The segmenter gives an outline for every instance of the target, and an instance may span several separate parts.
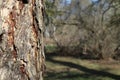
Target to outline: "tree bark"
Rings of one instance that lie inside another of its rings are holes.
[[[43,1],[41,0],[0,0],[0,80],[43,80],[42,77],[42,76],[44,72],[45,65],[44,64],[44,51],[43,46],[44,48],[43,41]]]

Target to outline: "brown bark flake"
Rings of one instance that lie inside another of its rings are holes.
[[[17,53],[16,50],[14,46],[15,46],[14,41],[14,31],[16,23],[15,20],[13,13],[14,12],[10,12],[8,16],[9,16],[8,22],[7,20],[9,26],[8,35],[8,46],[14,49],[12,49],[13,59],[17,60],[16,59],[17,57]]]

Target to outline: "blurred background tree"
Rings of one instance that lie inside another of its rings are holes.
[[[45,9],[46,15],[45,14],[46,20],[46,29],[45,33],[46,37],[46,47],[50,45],[54,46],[56,48],[57,52],[55,51],[58,55],[71,56],[69,55],[83,57],[87,58],[104,59],[114,59],[112,58],[119,59],[120,52],[119,54],[120,40],[120,1],[118,0],[46,0],[46,5]]]
[[[46,42],[45,40],[46,47],[45,45],[46,57],[47,69],[47,73],[45,77],[46,80],[98,80],[119,80],[120,78],[120,73],[119,69],[120,65],[119,63],[120,57],[120,0],[46,0],[46,5],[45,9],[46,15],[44,16],[46,20],[45,19],[46,24],[45,37]]]

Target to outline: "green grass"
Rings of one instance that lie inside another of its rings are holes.
[[[46,45],[45,48],[47,53],[51,53],[57,50],[57,46],[55,45]]]
[[[47,71],[46,72],[44,80],[120,80],[120,71],[119,66],[120,68],[120,63],[117,63],[113,61],[104,61],[88,60],[82,60],[77,58],[69,57],[57,57],[55,56],[53,57],[50,56],[46,58]]]

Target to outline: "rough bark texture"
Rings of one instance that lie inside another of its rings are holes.
[[[44,71],[44,59],[43,42],[43,15],[42,17],[43,4],[42,0],[0,0],[0,80],[42,80],[42,75]]]

